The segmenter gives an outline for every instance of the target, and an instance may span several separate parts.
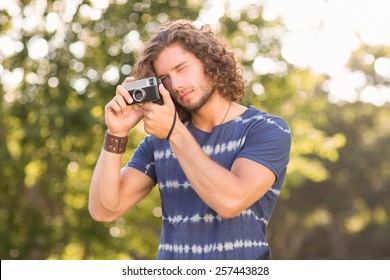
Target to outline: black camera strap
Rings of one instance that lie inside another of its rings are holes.
[[[171,135],[174,129],[176,122],[176,117],[177,113],[176,108],[175,106],[175,110],[172,124],[169,132],[166,138],[167,141],[169,141]]]

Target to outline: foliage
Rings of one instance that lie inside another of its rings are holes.
[[[58,1],[24,1],[24,5],[17,3],[25,20],[33,13],[44,18],[36,27],[24,25],[16,36],[15,52],[7,56],[0,53],[0,92],[0,137],[4,140],[0,155],[1,194],[0,199],[0,259],[154,259],[158,244],[161,212],[157,187],[149,197],[113,223],[97,223],[92,220],[87,210],[89,182],[102,144],[104,131],[103,108],[114,93],[116,85],[131,73],[131,67],[146,38],[163,22],[171,18],[185,18],[196,19],[207,7],[204,3],[190,0],[161,0],[155,1],[115,0],[107,6],[99,6],[98,1],[76,1],[73,5]],[[241,58],[248,81],[248,94],[242,102],[283,117],[288,121],[293,134],[293,144],[287,178],[282,194],[269,227],[269,235],[274,258],[389,258],[389,244],[386,235],[389,230],[389,162],[382,159],[389,158],[388,108],[359,103],[341,106],[328,103],[327,94],[322,89],[325,76],[292,67],[282,58],[280,36],[285,31],[281,23],[264,21],[261,16],[262,6],[251,5],[233,17],[226,14],[220,19],[217,31],[226,38]],[[0,11],[0,36],[8,34],[19,16],[5,9]],[[125,156],[125,162],[144,135],[142,124],[132,133]],[[28,47],[39,38],[47,42],[48,54],[35,58]],[[15,88],[6,81],[12,78],[20,81]],[[264,72],[262,64],[272,62],[273,67]],[[53,28],[53,19],[57,14],[60,23]]]
[[[326,113],[329,119],[326,131],[331,134],[343,133],[347,140],[346,145],[339,150],[338,162],[324,161],[324,166],[331,176],[321,182],[310,180],[305,181],[301,186],[293,191],[289,199],[278,204],[272,219],[269,234],[275,259],[389,259],[390,242],[387,237],[389,232],[390,194],[389,182],[390,178],[389,166],[390,150],[390,131],[387,121],[390,116],[388,108],[379,108],[373,105],[358,103],[342,106],[330,105],[326,108]]]

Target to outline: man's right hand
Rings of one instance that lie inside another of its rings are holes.
[[[130,130],[141,120],[143,116],[143,111],[141,107],[139,110],[134,110],[133,106],[127,104],[127,103],[132,104],[133,100],[123,84],[129,82],[137,80],[133,77],[127,77],[122,84],[117,86],[116,90],[116,94],[114,98],[105,106],[105,120],[109,133],[116,136],[120,137],[127,136]]]

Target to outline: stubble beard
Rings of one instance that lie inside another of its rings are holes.
[[[211,98],[214,95],[215,91],[215,87],[212,87],[210,82],[208,81],[203,80],[200,84],[199,89],[200,96],[194,101],[190,103],[186,104],[181,104],[181,105],[188,113],[192,113],[197,111],[201,109]]]

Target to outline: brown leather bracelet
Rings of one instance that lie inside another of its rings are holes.
[[[126,150],[128,140],[128,136],[123,137],[119,137],[109,134],[106,130],[103,146],[104,150],[105,150],[112,153],[121,154],[125,152]]]

